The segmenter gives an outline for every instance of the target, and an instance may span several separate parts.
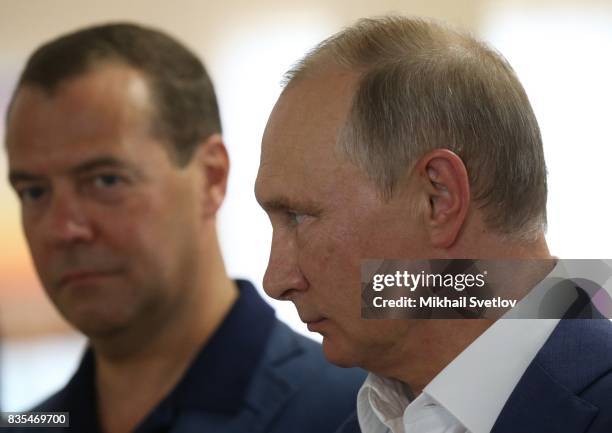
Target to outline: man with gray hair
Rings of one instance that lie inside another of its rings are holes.
[[[360,264],[362,259],[381,258],[430,259],[537,259],[538,266],[520,269],[505,278],[517,287],[534,288],[547,277],[562,273],[545,242],[547,183],[542,144],[538,125],[525,92],[508,63],[497,52],[470,36],[426,20],[395,17],[365,19],[322,42],[287,74],[286,86],[269,119],[263,139],[261,160],[255,191],[258,201],[270,217],[274,235],[263,288],[274,298],[292,301],[310,330],[322,334],[324,351],[329,361],[342,366],[360,366],[371,372],[359,393],[357,418],[347,422],[346,431],[357,430],[357,419],[363,433],[402,432],[591,433],[612,431],[612,324],[606,320],[364,320],[360,315]]]

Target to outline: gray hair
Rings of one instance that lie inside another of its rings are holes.
[[[385,197],[390,198],[400,178],[411,170],[421,156],[436,148],[450,149],[462,159],[467,169],[474,202],[483,209],[487,226],[505,235],[526,239],[536,237],[545,230],[547,189],[545,164],[539,127],[525,91],[508,62],[496,51],[469,35],[432,21],[394,16],[364,19],[323,41],[304,57],[285,77],[285,84],[289,86],[315,72],[326,63],[331,62],[360,74],[359,82],[346,123],[338,139],[338,144],[348,157],[364,169],[376,183]]]

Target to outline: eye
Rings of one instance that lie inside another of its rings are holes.
[[[34,186],[32,187],[24,188],[18,191],[17,193],[22,202],[35,202],[43,196],[45,192],[45,188],[40,186]]]
[[[288,212],[291,221],[293,225],[299,225],[303,223],[307,216],[308,215],[296,212]]]
[[[98,188],[104,189],[113,187],[121,183],[123,179],[119,176],[112,174],[101,174],[93,177],[93,185]]]

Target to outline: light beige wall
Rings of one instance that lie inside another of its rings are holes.
[[[214,78],[223,79],[224,66],[217,64],[219,59],[231,57],[231,53],[219,51],[239,47],[258,37],[263,27],[298,22],[303,29],[311,23],[332,32],[360,17],[395,12],[413,15],[433,16],[472,29],[476,29],[483,9],[481,0],[459,2],[448,0],[412,1],[385,0],[327,1],[320,0],[293,2],[278,0],[248,1],[244,0],[210,1],[183,0],[174,2],[141,0],[109,0],[101,2],[74,0],[0,0],[0,115],[4,116],[9,96],[19,73],[30,53],[43,42],[68,31],[95,23],[122,20],[135,21],[163,29],[186,43],[204,59]],[[0,234],[2,240],[0,250],[0,329],[9,336],[27,335],[66,330],[66,326],[50,306],[42,291],[32,268],[19,223],[19,206],[6,181],[6,160],[3,152],[0,157]],[[2,120],[0,131],[3,137],[4,124]]]
[[[359,17],[394,12],[406,14],[436,17],[471,30],[477,30],[483,14],[492,9],[511,7],[524,8],[543,8],[573,6],[582,8],[611,6],[609,0],[405,0],[312,0],[308,1],[268,0],[251,1],[247,0],[208,1],[186,0],[170,1],[123,0],[89,1],[73,0],[0,0],[0,32],[1,64],[25,59],[30,50],[42,41],[65,31],[88,24],[114,20],[133,20],[158,26],[171,32],[192,45],[205,51],[212,50],[220,38],[235,31],[237,26],[244,26],[247,21],[255,22],[277,16],[285,19],[302,15],[313,16],[315,12],[328,16],[340,25],[346,24]]]
[[[480,0],[459,2],[447,0],[411,1],[386,0],[326,1],[319,0],[295,2],[275,0],[252,1],[240,0],[218,1],[202,1],[186,0],[173,2],[136,0],[132,1],[109,0],[101,2],[70,0],[42,1],[1,0],[0,45],[2,49],[2,63],[23,61],[31,49],[41,42],[62,32],[88,24],[114,20],[132,20],[154,25],[167,30],[202,51],[213,50],[219,39],[245,25],[275,16],[282,20],[303,15],[312,16],[319,13],[341,24],[348,23],[357,17],[394,11],[409,14],[436,16],[469,27],[476,27],[482,9]]]
[[[124,0],[91,1],[73,0],[0,0],[0,116],[4,114],[10,92],[19,72],[28,56],[39,44],[62,33],[91,24],[109,21],[128,20],[155,26],[167,31],[185,42],[204,59],[215,81],[222,81],[235,76],[225,73],[218,60],[230,58],[236,47],[247,46],[251,40],[260,36],[263,27],[298,22],[302,28],[311,23],[319,26],[328,34],[360,17],[394,12],[435,17],[478,33],[485,17],[496,10],[515,8],[523,10],[529,8],[543,9],[565,7],[594,8],[610,5],[610,0],[464,0],[422,0],[312,0],[308,1],[268,0],[251,1],[243,0],[208,1],[180,0],[176,1]],[[46,300],[32,269],[20,228],[18,205],[6,182],[6,164],[4,152],[0,152],[0,329],[10,335],[50,332],[66,329]],[[234,74],[241,79],[248,79],[249,69]],[[248,145],[257,146],[258,137],[254,134]],[[4,135],[4,119],[0,123],[0,135]],[[248,85],[257,86],[256,79],[252,78]],[[229,130],[236,125],[227,125]]]

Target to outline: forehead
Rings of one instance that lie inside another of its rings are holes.
[[[259,195],[292,194],[294,193],[307,194],[316,180],[338,178],[343,172],[356,170],[337,149],[337,137],[345,122],[350,109],[357,80],[356,74],[342,70],[330,68],[299,80],[286,88],[272,111],[263,137],[261,160],[255,192]]]
[[[17,91],[8,119],[6,141],[8,155],[11,163],[23,158],[34,159],[37,155],[45,159],[45,164],[51,166],[56,159],[77,158],[104,148],[111,151],[113,147],[120,147],[132,135],[146,135],[150,128],[151,106],[148,87],[145,79],[139,72],[126,66],[112,64],[102,66],[92,71],[65,81],[50,93],[37,86],[25,85]]]

